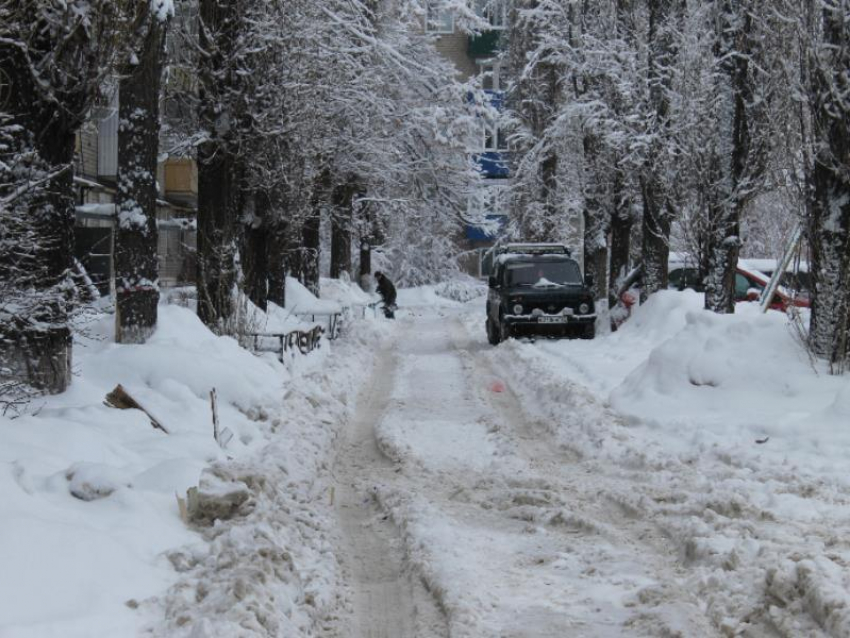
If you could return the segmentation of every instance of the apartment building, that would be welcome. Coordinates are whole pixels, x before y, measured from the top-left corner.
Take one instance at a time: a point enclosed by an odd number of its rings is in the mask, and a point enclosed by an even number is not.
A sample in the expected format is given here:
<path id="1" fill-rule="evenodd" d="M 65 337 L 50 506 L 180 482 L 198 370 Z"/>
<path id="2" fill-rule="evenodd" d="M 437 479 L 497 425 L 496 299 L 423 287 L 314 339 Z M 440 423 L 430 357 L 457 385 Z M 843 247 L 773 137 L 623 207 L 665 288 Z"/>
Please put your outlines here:
<path id="1" fill-rule="evenodd" d="M 492 106 L 501 111 L 504 100 L 504 87 L 501 80 L 499 54 L 503 45 L 503 37 L 507 21 L 507 3 L 503 0 L 471 0 L 476 13 L 487 21 L 489 28 L 475 35 L 471 35 L 457 27 L 455 16 L 452 10 L 435 4 L 429 7 L 426 20 L 426 30 L 434 35 L 437 50 L 454 64 L 462 81 L 477 75 Z M 476 276 L 483 275 L 481 260 L 484 251 L 494 243 L 507 222 L 507 189 L 511 185 L 507 159 L 507 142 L 497 123 L 481 119 L 481 132 L 476 144 L 468 151 L 475 157 L 484 178 L 484 186 L 470 198 L 469 205 L 473 212 L 483 213 L 489 224 L 485 229 L 467 225 L 460 243 L 467 251 L 462 264 L 466 271 Z"/>
<path id="2" fill-rule="evenodd" d="M 116 177 L 118 161 L 118 93 L 116 89 L 109 102 L 94 109 L 90 119 L 77 134 L 74 170 L 74 179 L 77 196 L 75 237 L 76 241 L 76 256 L 102 294 L 108 294 L 112 271 L 112 231 L 115 214 Z M 172 286 L 195 281 L 194 251 L 196 244 L 195 220 L 197 203 L 197 169 L 194 160 L 183 158 L 168 158 L 158 164 L 157 181 L 159 192 L 157 207 L 159 276 L 161 286 Z"/>

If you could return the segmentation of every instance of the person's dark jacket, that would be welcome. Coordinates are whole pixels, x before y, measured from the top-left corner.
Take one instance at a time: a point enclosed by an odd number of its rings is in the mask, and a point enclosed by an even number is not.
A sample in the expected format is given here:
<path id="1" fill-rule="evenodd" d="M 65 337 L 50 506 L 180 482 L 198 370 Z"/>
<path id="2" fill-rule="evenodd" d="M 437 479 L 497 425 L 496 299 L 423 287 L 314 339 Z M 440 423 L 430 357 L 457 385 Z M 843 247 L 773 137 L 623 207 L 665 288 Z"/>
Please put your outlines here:
<path id="1" fill-rule="evenodd" d="M 382 298 L 385 305 L 389 306 L 395 304 L 397 293 L 395 287 L 391 281 L 384 275 L 378 278 L 377 279 L 377 291 Z"/>

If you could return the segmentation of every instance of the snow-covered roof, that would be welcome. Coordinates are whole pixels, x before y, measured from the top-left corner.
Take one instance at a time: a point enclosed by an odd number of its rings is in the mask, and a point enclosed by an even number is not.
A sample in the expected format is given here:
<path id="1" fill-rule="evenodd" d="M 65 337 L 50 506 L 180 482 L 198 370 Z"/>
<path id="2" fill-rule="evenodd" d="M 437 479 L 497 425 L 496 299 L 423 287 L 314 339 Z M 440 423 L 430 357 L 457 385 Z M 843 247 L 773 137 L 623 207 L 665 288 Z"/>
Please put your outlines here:
<path id="1" fill-rule="evenodd" d="M 744 261 L 754 268 L 765 273 L 772 273 L 777 267 L 778 260 L 774 259 L 754 258 L 748 258 L 742 261 Z M 787 272 L 808 272 L 808 263 L 805 261 L 792 261 L 786 269 Z"/>

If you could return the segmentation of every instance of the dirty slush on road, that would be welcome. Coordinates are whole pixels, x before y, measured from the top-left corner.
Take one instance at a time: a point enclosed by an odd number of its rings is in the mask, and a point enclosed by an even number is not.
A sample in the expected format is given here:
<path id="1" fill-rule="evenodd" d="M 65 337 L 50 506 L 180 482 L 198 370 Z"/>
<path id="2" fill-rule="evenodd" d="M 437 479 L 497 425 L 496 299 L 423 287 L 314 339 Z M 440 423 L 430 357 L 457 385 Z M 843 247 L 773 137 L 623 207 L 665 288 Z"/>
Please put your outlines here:
<path id="1" fill-rule="evenodd" d="M 402 318 L 394 331 L 394 340 L 381 355 L 337 456 L 335 510 L 340 526 L 339 553 L 350 593 L 351 619 L 340 618 L 328 636 L 416 638 L 473 637 L 622 636 L 721 636 L 707 619 L 695 597 L 683 585 L 681 568 L 656 526 L 601 495 L 629 491 L 629 483 L 614 470 L 606 472 L 552 440 L 551 429 L 524 414 L 510 384 L 499 375 L 498 359 L 480 336 L 466 329 L 463 310 L 442 309 Z M 599 405 L 599 419 L 608 416 Z"/>

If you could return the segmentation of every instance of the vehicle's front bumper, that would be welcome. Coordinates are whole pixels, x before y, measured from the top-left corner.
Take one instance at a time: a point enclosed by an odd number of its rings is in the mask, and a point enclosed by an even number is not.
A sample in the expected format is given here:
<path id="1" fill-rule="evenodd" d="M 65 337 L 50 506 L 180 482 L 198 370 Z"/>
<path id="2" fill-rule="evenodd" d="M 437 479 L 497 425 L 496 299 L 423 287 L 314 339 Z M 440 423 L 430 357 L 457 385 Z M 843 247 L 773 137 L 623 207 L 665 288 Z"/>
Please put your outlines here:
<path id="1" fill-rule="evenodd" d="M 560 336 L 571 334 L 580 334 L 595 323 L 597 315 L 595 313 L 584 315 L 544 315 L 540 316 L 528 315 L 504 315 L 503 319 L 509 333 L 513 336 L 529 335 Z M 545 320 L 548 318 L 558 319 L 558 323 Z"/>

